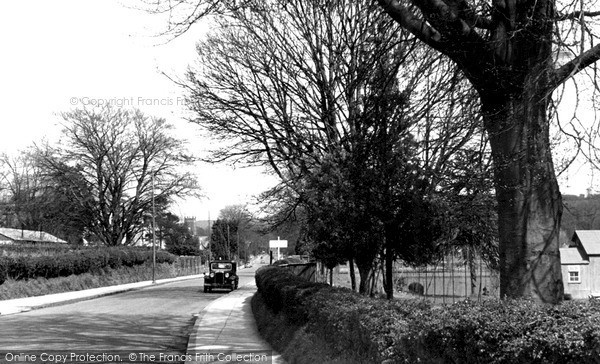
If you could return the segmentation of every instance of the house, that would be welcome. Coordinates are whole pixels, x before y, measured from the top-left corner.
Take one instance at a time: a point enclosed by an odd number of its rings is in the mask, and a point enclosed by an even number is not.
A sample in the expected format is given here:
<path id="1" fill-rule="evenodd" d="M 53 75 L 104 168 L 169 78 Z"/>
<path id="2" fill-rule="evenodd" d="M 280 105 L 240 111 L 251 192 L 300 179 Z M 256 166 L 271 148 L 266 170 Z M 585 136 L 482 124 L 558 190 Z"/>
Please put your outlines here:
<path id="1" fill-rule="evenodd" d="M 561 267 L 564 283 L 565 294 L 569 295 L 573 298 L 587 298 L 591 296 L 600 296 L 600 230 L 576 230 L 567 246 L 560 249 Z"/>
<path id="2" fill-rule="evenodd" d="M 5 228 L 0 228 L 0 245 L 5 244 L 25 243 L 54 244 L 68 244 L 65 240 L 60 239 L 55 236 L 45 232 L 41 231 L 36 231 L 19 229 Z"/>

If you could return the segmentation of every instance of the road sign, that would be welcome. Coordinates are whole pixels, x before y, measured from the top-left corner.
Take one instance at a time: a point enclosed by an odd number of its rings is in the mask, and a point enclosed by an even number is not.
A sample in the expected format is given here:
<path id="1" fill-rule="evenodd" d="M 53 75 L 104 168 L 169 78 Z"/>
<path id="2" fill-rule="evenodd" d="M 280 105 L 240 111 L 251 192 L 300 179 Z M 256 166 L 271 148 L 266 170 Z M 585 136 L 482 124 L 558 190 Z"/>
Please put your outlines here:
<path id="1" fill-rule="evenodd" d="M 279 240 L 270 240 L 269 243 L 269 247 L 272 248 L 286 248 L 288 247 L 287 242 L 288 244 L 287 240 L 281 240 L 277 239 Z"/>
<path id="2" fill-rule="evenodd" d="M 286 248 L 288 247 L 287 242 L 287 240 L 280 240 L 279 236 L 277 240 L 270 240 L 269 243 L 269 247 L 272 248 L 277 248 L 277 260 L 280 260 L 280 248 Z"/>

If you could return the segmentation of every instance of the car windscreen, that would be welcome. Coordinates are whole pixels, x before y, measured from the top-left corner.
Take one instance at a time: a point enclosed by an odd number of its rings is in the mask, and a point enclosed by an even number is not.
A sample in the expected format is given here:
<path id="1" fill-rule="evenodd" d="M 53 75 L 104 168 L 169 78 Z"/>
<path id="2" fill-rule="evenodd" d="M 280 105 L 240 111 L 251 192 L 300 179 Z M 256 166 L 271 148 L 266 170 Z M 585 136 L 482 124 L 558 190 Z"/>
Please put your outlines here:
<path id="1" fill-rule="evenodd" d="M 211 268 L 214 269 L 226 269 L 231 270 L 232 268 L 232 264 L 230 263 L 220 262 L 216 262 L 211 264 Z"/>

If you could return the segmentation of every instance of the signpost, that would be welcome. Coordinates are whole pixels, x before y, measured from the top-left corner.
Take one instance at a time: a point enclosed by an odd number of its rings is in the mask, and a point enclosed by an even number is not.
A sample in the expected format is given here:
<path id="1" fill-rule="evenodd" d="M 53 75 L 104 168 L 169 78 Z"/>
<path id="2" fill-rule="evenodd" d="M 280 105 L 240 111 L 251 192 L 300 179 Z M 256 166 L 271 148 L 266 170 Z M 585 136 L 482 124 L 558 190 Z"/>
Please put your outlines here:
<path id="1" fill-rule="evenodd" d="M 280 248 L 286 248 L 288 247 L 287 240 L 280 240 L 279 236 L 277 240 L 270 240 L 269 243 L 269 248 L 277 248 L 277 260 L 280 260 Z"/>

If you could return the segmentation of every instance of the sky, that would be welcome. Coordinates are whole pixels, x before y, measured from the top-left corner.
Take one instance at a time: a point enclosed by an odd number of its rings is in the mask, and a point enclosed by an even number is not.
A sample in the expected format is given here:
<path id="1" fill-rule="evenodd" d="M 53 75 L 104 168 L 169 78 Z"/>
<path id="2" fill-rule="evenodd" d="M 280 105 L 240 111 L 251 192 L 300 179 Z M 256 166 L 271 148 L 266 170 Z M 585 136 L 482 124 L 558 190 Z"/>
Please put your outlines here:
<path id="1" fill-rule="evenodd" d="M 139 3 L 135 1 L 122 2 L 115 0 L 6 1 L 0 16 L 0 29 L 2 48 L 0 60 L 0 117 L 2 128 L 0 135 L 0 151 L 13 153 L 43 139 L 56 140 L 60 133 L 60 113 L 78 107 L 102 104 L 108 102 L 142 110 L 146 114 L 165 118 L 176 127 L 177 134 L 188 140 L 190 151 L 202 155 L 205 151 L 206 142 L 199 134 L 198 129 L 184 120 L 185 110 L 182 90 L 161 73 L 180 79 L 187 67 L 195 62 L 195 45 L 207 27 L 200 24 L 181 37 L 174 39 L 156 36 L 167 26 L 164 18 L 122 5 Z M 173 212 L 181 216 L 194 216 L 199 219 L 215 218 L 223 207 L 234 204 L 246 204 L 254 196 L 273 184 L 275 180 L 256 169 L 236 169 L 223 165 L 199 164 L 195 170 L 205 198 L 178 201 L 173 207 Z"/>
<path id="2" fill-rule="evenodd" d="M 0 135 L 0 151 L 13 153 L 45 138 L 52 140 L 58 137 L 60 130 L 57 123 L 61 120 L 58 113 L 78 107 L 110 102 L 138 108 L 149 115 L 163 117 L 176 126 L 179 135 L 186 136 L 192 152 L 203 154 L 207 143 L 195 127 L 184 120 L 185 106 L 182 101 L 183 91 L 161 73 L 165 73 L 175 78 L 181 77 L 188 66 L 195 62 L 195 45 L 207 28 L 206 24 L 199 24 L 182 36 L 171 41 L 156 36 L 166 25 L 166 19 L 124 6 L 119 0 L 35 0 L 5 2 L 0 17 L 0 38 L 2 46 L 0 61 L 0 117 L 2 128 Z M 223 207 L 233 204 L 244 204 L 253 200 L 253 196 L 273 185 L 275 180 L 257 169 L 234 169 L 228 166 L 200 164 L 196 170 L 205 198 L 182 200 L 173 206 L 173 212 L 181 216 L 194 216 L 199 219 L 215 218 Z M 578 166 L 570 172 L 568 178 L 561 178 L 562 193 L 584 194 L 592 179 L 590 172 Z M 136 0 L 126 4 L 139 4 Z"/>

